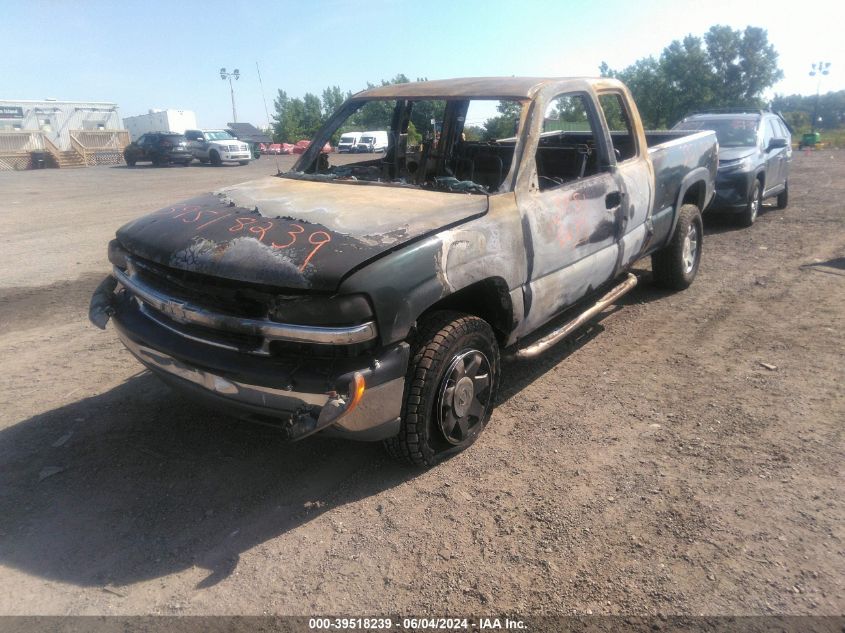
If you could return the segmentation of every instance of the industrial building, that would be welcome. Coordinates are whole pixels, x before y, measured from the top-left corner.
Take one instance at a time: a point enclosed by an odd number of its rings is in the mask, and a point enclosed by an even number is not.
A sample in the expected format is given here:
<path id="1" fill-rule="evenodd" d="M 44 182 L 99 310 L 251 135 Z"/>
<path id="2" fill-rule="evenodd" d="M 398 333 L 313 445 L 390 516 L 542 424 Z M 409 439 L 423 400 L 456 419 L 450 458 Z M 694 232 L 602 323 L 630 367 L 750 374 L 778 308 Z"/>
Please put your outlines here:
<path id="1" fill-rule="evenodd" d="M 129 137 L 120 118 L 117 104 L 108 102 L 94 102 L 64 101 L 52 99 L 38 100 L 18 100 L 0 99 L 0 170 L 23 169 L 40 166 L 69 167 L 103 164 L 117 164 L 122 162 L 122 151 L 129 142 Z"/>
<path id="2" fill-rule="evenodd" d="M 178 110 L 174 109 L 158 110 L 151 109 L 145 114 L 123 118 L 123 124 L 129 132 L 132 140 L 137 140 L 142 134 L 153 132 L 170 132 L 183 133 L 188 129 L 194 129 L 198 128 L 195 112 L 188 110 Z"/>

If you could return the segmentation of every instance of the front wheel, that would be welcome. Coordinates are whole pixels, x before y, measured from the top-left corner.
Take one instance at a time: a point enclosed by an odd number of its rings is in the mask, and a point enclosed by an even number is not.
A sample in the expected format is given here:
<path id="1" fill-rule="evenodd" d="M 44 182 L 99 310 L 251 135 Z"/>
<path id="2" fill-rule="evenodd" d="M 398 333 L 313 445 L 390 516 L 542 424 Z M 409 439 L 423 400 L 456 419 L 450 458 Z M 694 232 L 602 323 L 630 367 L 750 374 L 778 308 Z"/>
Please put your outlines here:
<path id="1" fill-rule="evenodd" d="M 752 225 L 757 218 L 762 202 L 762 188 L 759 180 L 755 179 L 745 208 L 742 213 L 738 216 L 740 226 L 748 227 Z"/>
<path id="2" fill-rule="evenodd" d="M 674 290 L 683 290 L 690 286 L 696 275 L 699 267 L 701 257 L 703 234 L 703 224 L 700 210 L 694 204 L 685 204 L 680 209 L 678 220 L 671 241 L 662 249 L 652 254 L 652 268 L 654 281 L 657 285 Z"/>
<path id="3" fill-rule="evenodd" d="M 213 151 L 213 152 L 210 153 L 210 161 L 212 165 L 216 166 L 220 166 L 222 163 L 219 153 Z"/>
<path id="4" fill-rule="evenodd" d="M 239 161 L 239 165 L 244 166 L 248 164 L 250 162 L 246 160 L 242 160 L 244 161 Z"/>
<path id="5" fill-rule="evenodd" d="M 452 311 L 441 311 L 424 318 L 412 339 L 411 359 L 408 370 L 400 433 L 384 443 L 392 457 L 417 465 L 431 466 L 448 456 L 464 450 L 474 442 L 487 424 L 493 408 L 501 371 L 499 347 L 491 327 L 481 318 Z"/>

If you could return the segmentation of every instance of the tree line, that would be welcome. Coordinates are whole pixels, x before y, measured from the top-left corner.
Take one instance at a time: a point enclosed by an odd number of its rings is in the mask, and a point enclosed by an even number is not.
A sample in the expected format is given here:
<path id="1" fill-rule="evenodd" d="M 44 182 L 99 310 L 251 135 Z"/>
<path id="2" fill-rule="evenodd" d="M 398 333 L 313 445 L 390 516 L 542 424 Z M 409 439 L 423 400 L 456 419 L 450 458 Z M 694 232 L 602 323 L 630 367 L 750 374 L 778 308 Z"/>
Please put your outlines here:
<path id="1" fill-rule="evenodd" d="M 801 132 L 809 131 L 812 117 L 816 114 L 816 129 L 828 130 L 838 128 L 845 124 L 845 90 L 818 95 L 818 103 L 815 95 L 807 96 L 794 94 L 786 96 L 778 95 L 772 100 L 772 109 L 784 113 L 784 117 L 794 130 Z"/>
<path id="2" fill-rule="evenodd" d="M 645 126 L 651 129 L 668 128 L 691 112 L 722 108 L 765 108 L 763 93 L 784 76 L 778 65 L 778 55 L 763 28 L 748 26 L 743 31 L 716 24 L 701 37 L 690 35 L 670 43 L 660 55 L 643 58 L 620 70 L 611 69 L 604 61 L 599 68 L 601 76 L 621 79 L 632 92 Z M 275 141 L 293 143 L 301 139 L 310 139 L 330 116 L 352 93 L 343 91 L 337 86 L 328 86 L 320 96 L 310 93 L 293 98 L 280 89 L 274 101 L 273 136 Z M 496 114 L 479 126 L 469 126 L 464 130 L 469 140 L 504 138 L 513 135 L 515 122 L 519 115 L 519 105 L 513 102 L 499 102 Z M 391 119 L 391 102 L 370 102 L 351 116 L 333 140 L 346 131 L 384 129 Z M 408 142 L 413 143 L 431 130 L 431 118 L 442 118 L 444 102 L 421 102 L 412 112 Z M 792 96 L 776 96 L 772 105 L 774 109 L 790 113 L 796 129 L 812 115 L 815 97 Z M 827 124 L 840 123 L 845 116 L 845 90 L 822 97 L 819 104 L 819 114 Z M 381 86 L 410 82 L 403 73 L 388 80 L 381 80 Z M 368 82 L 368 89 L 376 86 Z"/>
<path id="3" fill-rule="evenodd" d="M 654 129 L 670 127 L 690 113 L 703 110 L 740 107 L 749 108 L 764 108 L 763 92 L 782 78 L 783 73 L 778 66 L 778 54 L 768 40 L 767 32 L 761 28 L 749 26 L 742 31 L 716 24 L 701 37 L 689 35 L 666 46 L 660 56 L 644 58 L 621 70 L 613 70 L 605 62 L 600 65 L 601 76 L 618 78 L 628 86 L 635 99 L 645 126 Z"/>

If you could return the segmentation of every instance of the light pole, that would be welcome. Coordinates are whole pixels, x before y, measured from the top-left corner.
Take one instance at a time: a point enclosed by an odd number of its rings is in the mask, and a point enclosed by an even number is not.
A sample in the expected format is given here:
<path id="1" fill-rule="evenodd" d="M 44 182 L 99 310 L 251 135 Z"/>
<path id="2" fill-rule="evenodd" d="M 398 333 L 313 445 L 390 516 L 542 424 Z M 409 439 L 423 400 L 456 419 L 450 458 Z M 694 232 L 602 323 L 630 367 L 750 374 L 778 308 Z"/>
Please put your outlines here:
<path id="1" fill-rule="evenodd" d="M 233 122 L 237 124 L 237 118 L 236 111 L 234 94 L 232 82 L 232 78 L 238 80 L 240 75 L 239 71 L 236 67 L 231 73 L 227 72 L 225 67 L 220 69 L 220 76 L 222 80 L 229 79 L 231 98 L 232 104 Z"/>
<path id="2" fill-rule="evenodd" d="M 818 76 L 817 85 L 817 91 L 812 120 L 811 125 L 811 134 L 815 134 L 815 127 L 817 120 L 818 110 L 820 95 L 820 84 L 822 77 L 828 75 L 831 64 L 830 62 L 821 62 L 812 64 L 812 69 L 808 75 L 812 77 Z"/>

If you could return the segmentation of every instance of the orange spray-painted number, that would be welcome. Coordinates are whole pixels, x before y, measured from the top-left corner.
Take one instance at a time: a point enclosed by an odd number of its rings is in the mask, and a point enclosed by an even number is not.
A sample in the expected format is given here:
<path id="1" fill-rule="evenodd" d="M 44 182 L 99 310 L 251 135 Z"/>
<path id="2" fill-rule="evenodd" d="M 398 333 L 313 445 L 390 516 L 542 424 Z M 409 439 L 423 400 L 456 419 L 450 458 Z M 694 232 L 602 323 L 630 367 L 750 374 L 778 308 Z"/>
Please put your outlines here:
<path id="1" fill-rule="evenodd" d="M 314 245 L 314 249 L 310 252 L 299 269 L 301 273 L 308 264 L 312 258 L 319 250 L 324 245 L 332 241 L 332 239 L 330 235 L 324 231 L 316 231 L 309 236 L 309 243 Z"/>
<path id="2" fill-rule="evenodd" d="M 291 225 L 298 230 L 288 231 L 288 235 L 291 237 L 290 241 L 285 244 L 277 244 L 275 241 L 270 244 L 275 249 L 282 249 L 287 248 L 294 244 L 299 234 L 303 233 L 305 229 L 301 225 L 295 224 Z"/>

